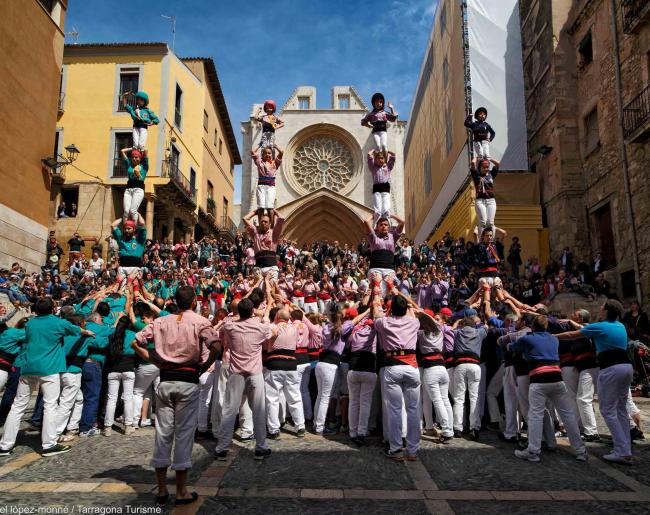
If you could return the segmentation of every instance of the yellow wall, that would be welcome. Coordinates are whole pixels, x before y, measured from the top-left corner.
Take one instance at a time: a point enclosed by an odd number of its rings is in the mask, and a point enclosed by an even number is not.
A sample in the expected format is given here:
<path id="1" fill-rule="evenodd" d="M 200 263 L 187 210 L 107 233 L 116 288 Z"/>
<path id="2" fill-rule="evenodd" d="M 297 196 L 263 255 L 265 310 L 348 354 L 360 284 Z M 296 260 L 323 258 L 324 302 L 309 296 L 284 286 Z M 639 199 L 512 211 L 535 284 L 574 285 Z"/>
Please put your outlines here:
<path id="1" fill-rule="evenodd" d="M 144 63 L 140 88 L 149 94 L 151 109 L 159 115 L 161 103 L 160 95 L 162 71 L 162 56 L 140 55 L 116 56 L 64 57 L 64 64 L 66 68 L 65 101 L 65 110 L 56 127 L 63 128 L 63 146 L 73 143 L 82 151 L 74 165 L 92 175 L 97 176 L 106 183 L 117 184 L 126 183 L 126 179 L 111 179 L 108 173 L 109 165 L 107 161 L 111 152 L 111 129 L 120 129 L 129 130 L 132 126 L 132 120 L 128 113 L 114 113 L 116 75 L 118 71 L 117 66 L 122 65 Z M 159 131 L 158 127 L 150 127 L 148 135 L 147 147 L 150 152 L 150 177 L 157 167 L 156 160 L 161 158 L 156 153 Z M 66 169 L 66 183 L 93 179 L 69 165 Z"/>

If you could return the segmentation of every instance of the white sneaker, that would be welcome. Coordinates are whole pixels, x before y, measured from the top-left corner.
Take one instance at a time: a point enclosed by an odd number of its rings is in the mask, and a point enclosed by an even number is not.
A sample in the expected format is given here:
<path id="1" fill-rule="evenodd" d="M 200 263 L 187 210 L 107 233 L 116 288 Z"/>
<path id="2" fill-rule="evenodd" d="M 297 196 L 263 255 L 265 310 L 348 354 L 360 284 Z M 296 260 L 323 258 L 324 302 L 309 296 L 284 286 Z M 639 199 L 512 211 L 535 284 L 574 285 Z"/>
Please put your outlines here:
<path id="1" fill-rule="evenodd" d="M 94 427 L 85 432 L 80 432 L 79 435 L 81 437 L 87 437 L 98 436 L 102 433 L 101 432 L 98 428 Z"/>
<path id="2" fill-rule="evenodd" d="M 131 435 L 135 432 L 135 428 L 132 426 L 125 426 L 124 430 L 124 434 L 127 435 Z"/>
<path id="3" fill-rule="evenodd" d="M 612 453 L 602 456 L 603 460 L 610 462 L 623 464 L 628 465 L 632 465 L 632 456 L 626 457 L 619 456 L 613 453 Z"/>
<path id="4" fill-rule="evenodd" d="M 517 458 L 535 463 L 540 462 L 540 458 L 539 455 L 531 453 L 526 449 L 527 450 L 516 450 L 515 449 L 514 454 Z"/>
<path id="5" fill-rule="evenodd" d="M 152 425 L 151 419 L 147 419 L 145 420 L 141 420 L 140 423 L 140 427 L 142 428 L 147 427 L 151 427 Z"/>

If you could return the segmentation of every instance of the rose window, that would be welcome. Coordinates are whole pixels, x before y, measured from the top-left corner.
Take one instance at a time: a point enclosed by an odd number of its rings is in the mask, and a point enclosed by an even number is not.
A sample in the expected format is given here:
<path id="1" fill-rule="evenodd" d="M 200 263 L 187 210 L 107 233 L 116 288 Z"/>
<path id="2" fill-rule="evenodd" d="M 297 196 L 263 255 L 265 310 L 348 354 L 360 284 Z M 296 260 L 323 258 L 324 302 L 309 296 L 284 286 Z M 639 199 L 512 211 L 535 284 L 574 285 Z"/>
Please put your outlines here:
<path id="1" fill-rule="evenodd" d="M 292 171 L 295 179 L 300 186 L 311 192 L 323 187 L 336 191 L 342 190 L 352 180 L 354 173 L 354 161 L 352 153 L 348 146 L 339 140 L 328 136 L 312 136 L 299 145 L 294 155 Z"/>

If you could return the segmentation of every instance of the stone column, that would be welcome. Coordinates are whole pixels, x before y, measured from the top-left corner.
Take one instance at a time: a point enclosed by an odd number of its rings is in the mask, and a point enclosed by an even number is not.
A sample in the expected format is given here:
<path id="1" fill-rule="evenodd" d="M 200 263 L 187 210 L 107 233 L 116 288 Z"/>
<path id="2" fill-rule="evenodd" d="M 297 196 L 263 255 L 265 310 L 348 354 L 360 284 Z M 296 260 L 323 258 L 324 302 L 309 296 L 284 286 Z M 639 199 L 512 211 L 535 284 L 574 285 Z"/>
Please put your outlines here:
<path id="1" fill-rule="evenodd" d="M 167 235 L 166 235 L 171 244 L 175 243 L 174 240 L 174 225 L 176 210 L 172 207 L 170 207 L 170 211 L 169 212 L 167 226 L 168 224 L 168 230 Z"/>

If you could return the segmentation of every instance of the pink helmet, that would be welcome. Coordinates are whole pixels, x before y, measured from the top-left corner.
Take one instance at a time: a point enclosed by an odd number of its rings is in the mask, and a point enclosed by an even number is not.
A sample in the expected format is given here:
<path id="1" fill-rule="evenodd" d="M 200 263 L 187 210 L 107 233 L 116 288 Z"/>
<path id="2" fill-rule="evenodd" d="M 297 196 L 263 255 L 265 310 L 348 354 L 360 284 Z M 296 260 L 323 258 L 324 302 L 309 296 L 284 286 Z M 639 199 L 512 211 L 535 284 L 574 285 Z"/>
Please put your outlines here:
<path id="1" fill-rule="evenodd" d="M 265 111 L 267 106 L 271 106 L 274 113 L 276 110 L 276 103 L 272 100 L 269 99 L 264 101 L 264 109 Z"/>

